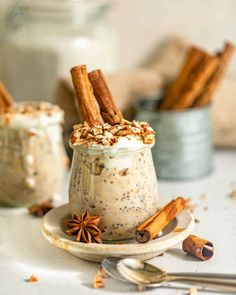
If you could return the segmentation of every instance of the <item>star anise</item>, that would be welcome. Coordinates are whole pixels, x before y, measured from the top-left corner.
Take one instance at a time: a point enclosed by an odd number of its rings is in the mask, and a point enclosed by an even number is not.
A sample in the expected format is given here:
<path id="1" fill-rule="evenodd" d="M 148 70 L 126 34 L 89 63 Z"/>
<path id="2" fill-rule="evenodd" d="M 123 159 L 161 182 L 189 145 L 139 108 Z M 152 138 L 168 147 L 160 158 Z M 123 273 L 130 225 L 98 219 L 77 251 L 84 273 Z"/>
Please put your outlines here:
<path id="1" fill-rule="evenodd" d="M 75 215 L 72 217 L 74 218 L 64 221 L 65 224 L 69 229 L 66 230 L 66 234 L 76 236 L 76 241 L 87 243 L 102 243 L 101 234 L 101 228 L 99 227 L 101 218 L 100 216 L 91 216 L 88 211 L 85 211 L 81 216 Z"/>
<path id="2" fill-rule="evenodd" d="M 45 201 L 39 204 L 35 204 L 28 208 L 29 213 L 37 217 L 41 217 L 43 216 L 49 211 L 54 208 L 54 207 L 51 201 Z"/>

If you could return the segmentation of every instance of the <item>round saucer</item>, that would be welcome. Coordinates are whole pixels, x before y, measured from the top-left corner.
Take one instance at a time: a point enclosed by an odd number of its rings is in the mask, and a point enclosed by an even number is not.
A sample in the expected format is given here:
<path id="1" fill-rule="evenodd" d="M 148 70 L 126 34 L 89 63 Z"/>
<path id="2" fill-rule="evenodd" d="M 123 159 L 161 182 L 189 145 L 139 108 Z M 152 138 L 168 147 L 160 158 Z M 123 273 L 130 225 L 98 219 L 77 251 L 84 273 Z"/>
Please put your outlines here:
<path id="1" fill-rule="evenodd" d="M 194 227 L 194 220 L 192 215 L 185 208 L 163 231 L 162 236 L 147 243 L 141 244 L 138 243 L 134 240 L 130 240 L 114 243 L 115 242 L 100 244 L 92 243 L 88 244 L 76 241 L 65 233 L 64 220 L 70 216 L 69 205 L 67 204 L 51 210 L 44 216 L 42 228 L 43 234 L 47 240 L 55 246 L 65 250 L 76 256 L 86 260 L 99 262 L 108 257 L 114 257 L 123 258 L 127 257 L 140 259 L 144 260 L 152 258 L 165 252 L 165 251 L 183 241 L 192 231 Z"/>

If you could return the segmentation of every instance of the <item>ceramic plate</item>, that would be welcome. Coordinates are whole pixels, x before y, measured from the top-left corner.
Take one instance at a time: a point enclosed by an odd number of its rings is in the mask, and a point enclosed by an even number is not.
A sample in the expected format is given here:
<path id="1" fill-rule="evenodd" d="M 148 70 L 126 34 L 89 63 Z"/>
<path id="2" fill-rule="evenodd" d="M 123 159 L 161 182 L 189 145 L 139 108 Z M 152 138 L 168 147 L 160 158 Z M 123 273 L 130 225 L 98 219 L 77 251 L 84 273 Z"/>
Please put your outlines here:
<path id="1" fill-rule="evenodd" d="M 194 227 L 194 219 L 187 209 L 184 210 L 164 229 L 161 237 L 144 244 L 139 244 L 134 240 L 130 240 L 120 243 L 111 243 L 97 244 L 93 243 L 89 244 L 74 241 L 72 236 L 72 238 L 65 233 L 64 220 L 70 218 L 69 205 L 67 204 L 51 210 L 44 216 L 42 228 L 43 234 L 47 240 L 55 246 L 65 250 L 76 256 L 86 260 L 99 262 L 108 257 L 116 257 L 123 258 L 128 257 L 146 260 L 152 258 L 165 252 L 165 251 L 183 241 L 192 231 Z"/>

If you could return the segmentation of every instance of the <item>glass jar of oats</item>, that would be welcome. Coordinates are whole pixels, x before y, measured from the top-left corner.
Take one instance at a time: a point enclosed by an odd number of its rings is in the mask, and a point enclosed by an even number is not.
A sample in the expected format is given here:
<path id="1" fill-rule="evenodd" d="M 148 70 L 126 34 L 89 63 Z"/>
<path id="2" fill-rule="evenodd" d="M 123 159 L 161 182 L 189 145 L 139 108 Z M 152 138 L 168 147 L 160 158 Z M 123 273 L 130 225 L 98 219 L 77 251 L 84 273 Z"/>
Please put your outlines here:
<path id="1" fill-rule="evenodd" d="M 62 131 L 61 124 L 63 121 L 63 112 L 58 106 L 42 102 L 23 103 L 16 104 L 10 112 L 0 114 L 0 176 L 0 203 L 4 205 L 13 206 L 27 206 L 42 201 L 52 199 L 58 193 L 63 179 L 63 175 L 66 168 L 67 159 L 62 141 Z"/>
<path id="2" fill-rule="evenodd" d="M 40 100 L 42 96 L 46 101 L 52 101 L 55 89 L 59 79 L 68 77 L 69 69 L 76 64 L 86 64 L 92 68 L 102 67 L 107 72 L 112 72 L 117 70 L 119 66 L 119 47 L 118 36 L 112 25 L 106 17 L 110 4 L 109 0 L 40 0 L 35 1 L 29 0 L 15 0 L 16 5 L 9 11 L 6 36 L 5 40 L 0 45 L 0 77 L 14 98 L 18 100 Z"/>
<path id="3" fill-rule="evenodd" d="M 136 141 L 128 140 L 120 138 L 118 145 L 110 146 L 94 145 L 96 146 L 75 145 L 69 142 L 74 151 L 72 170 L 69 192 L 71 214 L 81 215 L 83 211 L 87 210 L 93 215 L 100 215 L 104 229 L 103 240 L 120 240 L 132 238 L 134 237 L 136 227 L 151 215 L 157 211 L 158 199 L 158 192 L 157 181 L 151 151 L 153 144 L 143 144 Z"/>

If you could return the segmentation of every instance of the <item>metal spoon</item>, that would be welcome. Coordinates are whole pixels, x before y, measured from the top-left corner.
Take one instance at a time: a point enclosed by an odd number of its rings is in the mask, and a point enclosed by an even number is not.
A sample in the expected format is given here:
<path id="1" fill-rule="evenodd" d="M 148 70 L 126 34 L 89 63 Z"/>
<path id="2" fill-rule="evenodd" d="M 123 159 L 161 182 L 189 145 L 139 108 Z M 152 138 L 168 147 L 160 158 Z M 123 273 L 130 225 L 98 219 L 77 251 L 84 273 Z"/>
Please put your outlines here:
<path id="1" fill-rule="evenodd" d="M 127 283 L 129 283 L 131 282 L 126 279 L 118 272 L 117 267 L 117 263 L 119 262 L 120 258 L 110 257 L 111 258 L 107 258 L 103 259 L 102 263 L 101 264 L 106 273 L 111 277 Z"/>
<path id="2" fill-rule="evenodd" d="M 179 282 L 187 284 L 195 285 L 199 285 L 205 287 L 227 291 L 236 292 L 236 275 L 197 273 L 199 274 L 191 273 L 168 273 L 152 265 L 140 260 L 127 258 L 129 259 L 121 259 L 117 264 L 117 268 L 121 275 L 126 279 L 134 283 L 151 287 L 158 287 L 168 282 L 172 281 Z"/>

